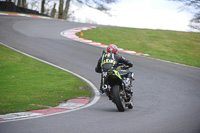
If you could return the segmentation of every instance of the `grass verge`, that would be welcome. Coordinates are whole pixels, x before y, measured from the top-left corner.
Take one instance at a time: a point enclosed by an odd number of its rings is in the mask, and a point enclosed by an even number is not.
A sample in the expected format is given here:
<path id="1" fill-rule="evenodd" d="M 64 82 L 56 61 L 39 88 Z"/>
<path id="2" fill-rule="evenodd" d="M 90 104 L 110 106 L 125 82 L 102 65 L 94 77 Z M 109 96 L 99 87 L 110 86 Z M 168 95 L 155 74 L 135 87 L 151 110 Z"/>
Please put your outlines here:
<path id="1" fill-rule="evenodd" d="M 43 109 L 47 107 L 36 106 L 38 105 L 51 106 L 57 106 L 60 102 L 77 97 L 91 97 L 92 94 L 87 85 L 87 84 L 80 79 L 70 74 L 60 70 L 56 68 L 23 55 L 12 50 L 2 45 L 0 45 L 0 87 L 0 114 L 4 114 L 8 113 L 28 111 L 30 110 Z"/>
<path id="2" fill-rule="evenodd" d="M 96 28 L 91 30 L 83 31 L 83 38 L 91 40 L 98 42 L 100 42 L 107 45 L 110 44 L 115 44 L 119 47 L 121 48 L 130 50 L 140 52 L 147 54 L 150 54 L 150 57 L 166 60 L 179 63 L 193 66 L 200 67 L 200 33 L 185 32 L 171 31 L 161 30 L 139 29 L 131 28 L 109 27 L 98 27 Z M 80 37 L 80 32 L 76 34 Z"/>

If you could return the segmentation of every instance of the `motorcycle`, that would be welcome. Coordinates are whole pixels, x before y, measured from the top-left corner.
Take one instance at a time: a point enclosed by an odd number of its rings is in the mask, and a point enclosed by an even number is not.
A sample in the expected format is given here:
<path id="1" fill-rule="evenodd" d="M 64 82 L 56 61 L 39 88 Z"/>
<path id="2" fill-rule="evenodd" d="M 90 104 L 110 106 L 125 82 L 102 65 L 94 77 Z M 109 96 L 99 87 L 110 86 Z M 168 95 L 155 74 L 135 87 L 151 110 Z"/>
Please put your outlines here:
<path id="1" fill-rule="evenodd" d="M 117 105 L 116 106 L 119 112 L 124 112 L 126 107 L 127 107 L 130 109 L 134 108 L 133 107 L 133 103 L 132 98 L 133 93 L 131 88 L 132 86 L 132 81 L 135 80 L 134 77 L 134 73 L 133 73 L 128 70 L 129 66 L 123 65 L 125 64 L 120 64 L 117 68 L 116 70 L 112 69 L 111 69 L 106 72 L 102 72 L 102 88 L 105 93 L 109 98 L 110 101 L 111 99 L 113 103 Z"/>

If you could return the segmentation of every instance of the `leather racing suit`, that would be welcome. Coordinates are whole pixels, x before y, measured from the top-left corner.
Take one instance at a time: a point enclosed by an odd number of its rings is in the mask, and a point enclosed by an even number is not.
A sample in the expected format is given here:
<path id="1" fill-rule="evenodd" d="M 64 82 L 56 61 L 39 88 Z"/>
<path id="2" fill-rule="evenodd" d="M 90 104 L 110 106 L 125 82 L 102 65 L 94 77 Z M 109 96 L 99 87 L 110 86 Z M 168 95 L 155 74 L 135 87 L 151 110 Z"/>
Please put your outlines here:
<path id="1" fill-rule="evenodd" d="M 99 59 L 96 67 L 95 70 L 98 73 L 106 72 L 110 69 L 116 69 L 119 65 L 119 63 L 122 63 L 129 66 L 130 67 L 134 66 L 133 65 L 129 60 L 127 60 L 122 56 L 118 54 L 110 53 L 108 53 L 104 51 L 102 56 Z M 103 93 L 102 84 L 102 74 L 101 76 L 100 91 L 102 93 Z M 127 75 L 127 79 L 128 77 L 130 78 L 131 73 Z"/>
<path id="2" fill-rule="evenodd" d="M 122 56 L 118 54 L 104 52 L 104 54 L 99 59 L 96 67 L 95 70 L 97 73 L 101 73 L 103 70 L 104 72 L 112 68 L 112 66 L 114 70 L 115 69 L 119 66 L 119 63 L 122 63 L 129 66 L 130 67 L 134 66 L 133 65 L 129 60 L 127 60 Z"/>

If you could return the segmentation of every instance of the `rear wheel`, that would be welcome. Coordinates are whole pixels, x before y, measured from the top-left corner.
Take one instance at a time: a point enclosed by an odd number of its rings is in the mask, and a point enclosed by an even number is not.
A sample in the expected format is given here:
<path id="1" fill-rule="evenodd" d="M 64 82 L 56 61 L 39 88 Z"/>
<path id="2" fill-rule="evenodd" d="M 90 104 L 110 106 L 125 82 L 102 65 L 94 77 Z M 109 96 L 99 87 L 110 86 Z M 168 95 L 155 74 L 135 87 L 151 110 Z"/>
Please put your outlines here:
<path id="1" fill-rule="evenodd" d="M 118 111 L 123 112 L 124 112 L 125 108 L 125 102 L 123 98 L 120 93 L 120 89 L 119 85 L 115 85 L 115 87 L 114 85 L 112 89 L 113 95 L 113 99 L 115 104 L 116 104 Z"/>

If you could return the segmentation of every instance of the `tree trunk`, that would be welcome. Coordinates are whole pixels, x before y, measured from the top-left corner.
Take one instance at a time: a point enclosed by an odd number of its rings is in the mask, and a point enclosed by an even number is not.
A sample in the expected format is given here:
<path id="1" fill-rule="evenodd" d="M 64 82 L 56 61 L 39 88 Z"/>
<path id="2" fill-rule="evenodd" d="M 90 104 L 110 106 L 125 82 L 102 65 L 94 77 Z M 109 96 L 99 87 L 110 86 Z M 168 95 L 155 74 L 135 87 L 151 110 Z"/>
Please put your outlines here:
<path id="1" fill-rule="evenodd" d="M 22 7 L 26 8 L 26 0 L 22 0 Z"/>
<path id="2" fill-rule="evenodd" d="M 17 6 L 21 6 L 21 0 L 18 0 Z"/>
<path id="3" fill-rule="evenodd" d="M 56 8 L 56 4 L 55 2 L 53 8 L 51 12 L 51 16 L 50 17 L 54 18 L 55 16 L 56 11 L 55 6 Z"/>
<path id="4" fill-rule="evenodd" d="M 65 9 L 63 14 L 63 18 L 65 21 L 68 17 L 68 14 L 70 3 L 71 0 L 67 0 L 66 2 Z"/>
<path id="5" fill-rule="evenodd" d="M 41 13 L 44 13 L 45 9 L 44 4 L 45 6 L 45 0 L 42 0 L 41 7 Z"/>
<path id="6" fill-rule="evenodd" d="M 63 0 L 59 0 L 60 2 L 59 7 L 59 11 L 58 18 L 61 19 L 62 19 L 63 13 L 63 5 L 64 1 Z"/>

